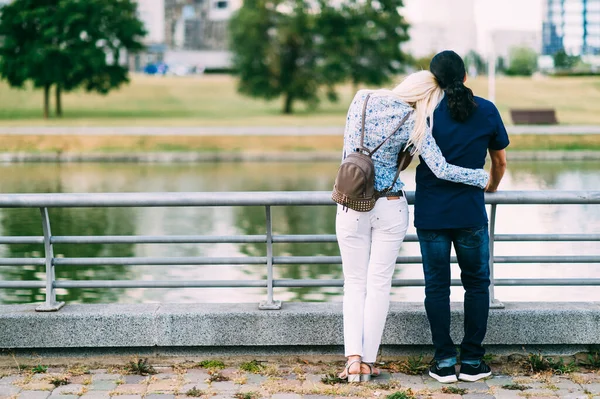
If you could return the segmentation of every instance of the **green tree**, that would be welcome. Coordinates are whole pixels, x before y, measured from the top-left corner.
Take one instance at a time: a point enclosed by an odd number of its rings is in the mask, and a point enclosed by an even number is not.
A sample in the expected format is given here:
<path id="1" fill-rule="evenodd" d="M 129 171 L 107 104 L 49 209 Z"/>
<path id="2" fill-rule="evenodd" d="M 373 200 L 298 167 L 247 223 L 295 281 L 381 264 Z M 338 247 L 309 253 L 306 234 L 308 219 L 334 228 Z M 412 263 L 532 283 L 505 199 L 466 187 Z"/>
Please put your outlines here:
<path id="1" fill-rule="evenodd" d="M 478 74 L 482 74 L 486 72 L 487 68 L 487 63 L 480 54 L 473 50 L 471 50 L 465 55 L 464 60 L 468 72 L 473 68 Z"/>
<path id="2" fill-rule="evenodd" d="M 406 32 L 407 24 L 397 11 L 403 0 L 358 1 L 350 0 L 333 5 L 324 0 L 316 2 L 304 0 L 247 0 L 230 21 L 231 45 L 234 67 L 239 73 L 239 90 L 242 94 L 269 99 L 284 97 L 283 113 L 292 113 L 294 101 L 299 100 L 315 106 L 319 100 L 319 90 L 324 86 L 331 101 L 336 99 L 335 84 L 349 80 L 355 85 L 362 83 L 381 85 L 400 71 L 405 58 L 400 49 L 400 43 L 408 39 Z"/>
<path id="3" fill-rule="evenodd" d="M 348 0 L 335 5 L 326 0 L 320 0 L 321 11 L 318 17 L 317 22 L 319 49 L 323 59 L 321 66 L 322 74 L 334 73 L 333 78 L 340 78 L 349 79 L 355 87 L 362 83 L 369 85 L 380 86 L 388 82 L 399 73 L 403 71 L 403 65 L 410 61 L 410 57 L 401 51 L 401 43 L 408 40 L 408 24 L 397 10 L 404 5 L 402 0 L 361 1 L 355 0 Z"/>
<path id="4" fill-rule="evenodd" d="M 580 57 L 576 56 L 572 56 L 566 53 L 565 49 L 558 50 L 553 56 L 554 66 L 556 69 L 563 70 L 569 70 L 574 68 L 580 61 Z"/>
<path id="5" fill-rule="evenodd" d="M 30 80 L 34 87 L 44 89 L 44 117 L 48 119 L 50 91 L 53 85 L 56 90 L 56 115 L 62 116 L 61 92 L 83 87 L 87 91 L 93 91 L 104 94 L 128 81 L 127 67 L 119 64 L 123 51 L 134 52 L 143 49 L 141 39 L 146 33 L 142 23 L 137 17 L 137 4 L 131 0 L 15 0 L 1 8 L 0 23 L 0 34 L 4 39 L 0 47 L 0 74 L 11 86 L 21 87 Z"/>
<path id="6" fill-rule="evenodd" d="M 533 50 L 526 47 L 515 47 L 510 50 L 509 57 L 509 66 L 506 71 L 506 75 L 519 76 L 531 76 L 537 69 L 537 62 L 538 54 Z"/>

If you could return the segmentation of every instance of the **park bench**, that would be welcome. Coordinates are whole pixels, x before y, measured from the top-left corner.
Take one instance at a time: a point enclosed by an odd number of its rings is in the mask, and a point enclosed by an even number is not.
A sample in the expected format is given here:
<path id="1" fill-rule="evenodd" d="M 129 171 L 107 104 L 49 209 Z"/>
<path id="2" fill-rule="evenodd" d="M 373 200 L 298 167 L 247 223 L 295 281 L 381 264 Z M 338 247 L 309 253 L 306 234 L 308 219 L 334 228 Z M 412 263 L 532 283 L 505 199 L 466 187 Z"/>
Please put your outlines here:
<path id="1" fill-rule="evenodd" d="M 510 109 L 510 112 L 512 120 L 515 125 L 534 125 L 547 124 L 549 125 L 554 124 L 558 124 L 555 111 L 554 109 Z"/>

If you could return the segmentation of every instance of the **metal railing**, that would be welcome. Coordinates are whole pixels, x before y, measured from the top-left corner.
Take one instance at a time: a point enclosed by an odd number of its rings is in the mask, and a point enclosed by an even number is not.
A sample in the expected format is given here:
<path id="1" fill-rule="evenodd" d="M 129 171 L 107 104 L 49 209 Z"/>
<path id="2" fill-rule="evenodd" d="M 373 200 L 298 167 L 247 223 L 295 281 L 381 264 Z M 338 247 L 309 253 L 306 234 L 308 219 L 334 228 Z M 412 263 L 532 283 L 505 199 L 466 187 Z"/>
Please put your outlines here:
<path id="1" fill-rule="evenodd" d="M 46 281 L 0 281 L 0 288 L 45 288 L 45 303 L 38 307 L 37 311 L 57 311 L 65 304 L 56 300 L 56 288 L 172 288 L 195 287 L 253 287 L 266 288 L 268 298 L 258 306 L 262 309 L 281 309 L 281 302 L 274 299 L 274 287 L 342 287 L 342 279 L 274 279 L 274 266 L 290 264 L 341 264 L 341 256 L 273 256 L 273 243 L 328 243 L 336 241 L 335 235 L 273 235 L 272 207 L 334 205 L 328 192 L 231 192 L 197 193 L 174 192 L 166 193 L 39 194 L 0 194 L 0 208 L 36 208 L 40 210 L 43 236 L 0 236 L 0 244 L 44 244 L 44 258 L 0 258 L 0 266 L 19 266 L 30 265 L 45 266 Z M 96 236 L 52 236 L 48 208 L 121 207 L 229 207 L 233 206 L 260 206 L 265 208 L 265 234 L 257 235 L 214 236 L 206 235 L 135 236 L 118 235 Z M 552 278 L 494 279 L 494 263 L 600 263 L 600 255 L 546 256 L 497 256 L 494 252 L 495 242 L 520 241 L 600 241 L 600 234 L 495 234 L 497 205 L 524 204 L 536 205 L 543 204 L 600 204 L 600 191 L 507 191 L 486 195 L 486 203 L 491 205 L 490 220 L 491 307 L 503 307 L 495 297 L 494 286 L 541 286 L 576 285 L 600 286 L 600 278 Z M 55 267 L 87 265 L 266 265 L 267 280 L 199 280 L 195 281 L 97 280 L 75 281 L 55 280 Z M 53 244 L 125 244 L 208 243 L 265 243 L 267 256 L 223 257 L 120 257 L 58 258 L 54 256 Z M 393 279 L 393 286 L 424 286 L 424 279 Z M 421 256 L 398 256 L 398 264 L 413 264 L 421 262 Z M 404 241 L 417 242 L 417 235 L 408 235 Z M 407 194 L 408 203 L 414 203 L 414 193 Z M 460 280 L 452 280 L 452 285 L 460 285 Z"/>

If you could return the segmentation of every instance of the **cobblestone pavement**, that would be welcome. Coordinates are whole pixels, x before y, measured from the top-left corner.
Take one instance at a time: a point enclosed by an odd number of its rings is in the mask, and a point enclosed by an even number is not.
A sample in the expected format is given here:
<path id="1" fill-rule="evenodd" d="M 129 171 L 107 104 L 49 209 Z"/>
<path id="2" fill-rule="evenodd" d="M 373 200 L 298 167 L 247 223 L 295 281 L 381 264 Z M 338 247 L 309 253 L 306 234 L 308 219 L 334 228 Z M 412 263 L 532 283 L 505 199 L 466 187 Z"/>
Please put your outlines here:
<path id="1" fill-rule="evenodd" d="M 190 363 L 152 368 L 143 362 L 137 362 L 138 367 L 87 368 L 83 366 L 22 368 L 0 369 L 0 399 L 154 399 L 225 398 L 248 399 L 264 398 L 279 399 L 316 399 L 361 397 L 366 398 L 399 399 L 422 398 L 445 399 L 486 399 L 557 398 L 587 398 L 600 397 L 600 373 L 596 371 L 580 371 L 561 375 L 549 374 L 525 375 L 522 369 L 507 372 L 507 367 L 495 366 L 493 378 L 473 383 L 461 382 L 443 385 L 424 374 L 420 375 L 410 375 L 384 370 L 381 376 L 368 383 L 350 384 L 331 380 L 335 372 L 341 368 L 340 364 L 311 363 L 299 361 L 288 364 L 265 362 L 229 363 L 222 365 L 215 363 Z M 154 371 L 149 375 L 133 374 L 137 371 Z"/>

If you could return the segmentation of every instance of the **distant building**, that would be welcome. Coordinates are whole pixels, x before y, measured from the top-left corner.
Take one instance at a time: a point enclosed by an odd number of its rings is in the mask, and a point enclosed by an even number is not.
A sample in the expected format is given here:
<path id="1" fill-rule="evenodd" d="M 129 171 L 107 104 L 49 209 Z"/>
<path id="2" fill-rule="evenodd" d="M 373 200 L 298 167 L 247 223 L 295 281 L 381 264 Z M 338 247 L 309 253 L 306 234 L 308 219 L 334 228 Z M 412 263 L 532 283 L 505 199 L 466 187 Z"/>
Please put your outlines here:
<path id="1" fill-rule="evenodd" d="M 139 17 L 143 21 L 148 34 L 145 39 L 146 51 L 133 57 L 131 68 L 135 70 L 142 70 L 146 64 L 164 62 L 168 64 L 172 71 L 176 68 L 183 71 L 188 67 L 201 68 L 228 68 L 231 64 L 231 57 L 227 49 L 228 41 L 228 21 L 233 13 L 241 6 L 243 0 L 137 0 Z"/>
<path id="2" fill-rule="evenodd" d="M 568 54 L 587 56 L 600 55 L 600 0 L 544 0 L 544 11 L 542 49 L 542 55 L 552 55 L 563 48 Z"/>
<path id="3" fill-rule="evenodd" d="M 453 50 L 462 55 L 477 49 L 477 32 L 475 14 L 475 0 L 456 0 L 450 1 L 428 0 L 406 0 L 419 11 L 409 21 L 410 25 L 409 31 L 410 41 L 402 48 L 417 57 L 427 56 L 446 49 Z"/>
<path id="4" fill-rule="evenodd" d="M 496 30 L 491 33 L 492 46 L 496 57 L 501 57 L 505 60 L 507 60 L 511 49 L 515 47 L 523 47 L 530 48 L 539 53 L 539 51 L 541 44 L 541 36 L 539 31 L 524 31 L 502 30 Z"/>

